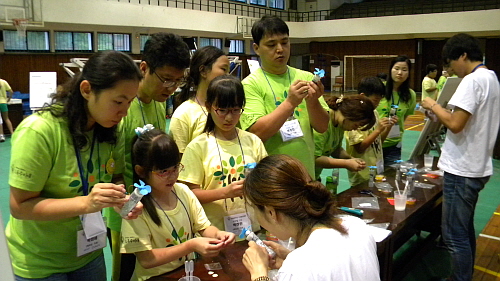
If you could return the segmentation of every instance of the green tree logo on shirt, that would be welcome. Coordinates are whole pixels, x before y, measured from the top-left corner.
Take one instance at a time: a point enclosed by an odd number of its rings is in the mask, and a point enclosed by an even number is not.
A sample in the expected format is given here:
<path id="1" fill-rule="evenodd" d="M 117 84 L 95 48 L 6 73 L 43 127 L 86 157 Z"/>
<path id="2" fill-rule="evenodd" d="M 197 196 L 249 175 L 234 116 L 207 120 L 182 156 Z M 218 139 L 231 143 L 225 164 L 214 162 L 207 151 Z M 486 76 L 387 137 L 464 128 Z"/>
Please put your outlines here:
<path id="1" fill-rule="evenodd" d="M 217 171 L 213 174 L 217 182 L 218 179 L 220 186 L 225 187 L 234 181 L 236 181 L 245 178 L 244 171 L 244 163 L 241 155 L 235 158 L 232 156 L 230 156 L 229 161 L 222 160 L 222 168 L 219 164 L 217 167 Z"/>
<path id="2" fill-rule="evenodd" d="M 305 103 L 303 102 L 297 106 L 294 113 L 296 116 L 300 116 L 300 114 L 305 108 Z M 279 97 L 280 96 L 276 97 L 276 101 L 275 105 L 278 106 L 282 103 L 282 99 L 283 101 L 287 98 L 288 94 L 286 90 L 285 90 L 283 94 L 283 98 Z"/>

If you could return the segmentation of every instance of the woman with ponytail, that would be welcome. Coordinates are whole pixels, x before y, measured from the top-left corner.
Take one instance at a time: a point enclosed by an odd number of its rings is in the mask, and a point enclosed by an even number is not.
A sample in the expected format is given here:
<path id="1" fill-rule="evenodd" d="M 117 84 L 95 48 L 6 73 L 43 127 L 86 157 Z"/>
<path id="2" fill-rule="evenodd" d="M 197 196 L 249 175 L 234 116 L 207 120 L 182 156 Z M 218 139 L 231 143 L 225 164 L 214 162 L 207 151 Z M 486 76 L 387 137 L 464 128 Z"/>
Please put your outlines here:
<path id="1" fill-rule="evenodd" d="M 372 281 L 380 280 L 378 261 L 376 251 L 376 244 L 365 223 L 358 218 L 350 216 L 338 216 L 333 196 L 321 183 L 312 179 L 303 165 L 295 158 L 285 155 L 270 155 L 261 160 L 245 180 L 243 192 L 248 204 L 255 210 L 256 216 L 261 226 L 275 235 L 282 240 L 295 239 L 297 248 L 291 252 L 284 247 L 276 243 L 268 241 L 263 242 L 276 252 L 276 258 L 270 258 L 264 249 L 251 242 L 243 257 L 243 263 L 250 273 L 252 280 L 270 280 L 267 276 L 268 267 L 278 269 L 278 280 L 298 280 L 302 281 L 321 280 L 355 281 L 355 280 Z"/>
<path id="2" fill-rule="evenodd" d="M 92 55 L 81 71 L 54 96 L 53 103 L 27 118 L 20 124 L 13 135 L 9 182 L 10 188 L 10 207 L 11 215 L 6 230 L 6 234 L 16 280 L 37 280 L 106 281 L 106 270 L 102 249 L 105 245 L 106 231 L 101 213 L 102 209 L 108 207 L 120 208 L 127 200 L 123 183 L 122 138 L 117 135 L 116 128 L 121 119 L 125 116 L 132 100 L 135 96 L 142 76 L 132 59 L 124 53 L 110 51 Z M 142 205 L 128 215 L 128 219 L 136 218 Z"/>

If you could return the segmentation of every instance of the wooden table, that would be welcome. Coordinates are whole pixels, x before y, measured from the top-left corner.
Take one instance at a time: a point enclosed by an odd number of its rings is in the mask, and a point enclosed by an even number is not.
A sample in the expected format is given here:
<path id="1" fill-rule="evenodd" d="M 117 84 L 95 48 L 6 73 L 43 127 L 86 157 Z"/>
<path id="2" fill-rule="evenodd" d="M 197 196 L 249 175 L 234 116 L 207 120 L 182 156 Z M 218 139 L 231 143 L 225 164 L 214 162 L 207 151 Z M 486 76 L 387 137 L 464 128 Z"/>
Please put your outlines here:
<path id="1" fill-rule="evenodd" d="M 385 195 L 374 188 L 369 188 L 367 183 L 353 187 L 339 194 L 338 201 L 339 206 L 351 207 L 351 197 L 358 197 L 371 196 L 358 193 L 363 189 L 369 189 L 375 194 L 379 196 L 379 210 L 364 209 L 363 219 L 373 219 L 372 223 L 390 223 L 388 229 L 392 231 L 391 235 L 377 245 L 377 252 L 379 259 L 381 275 L 381 280 L 400 280 L 410 271 L 416 260 L 422 257 L 428 248 L 440 234 L 440 229 L 442 194 L 442 178 L 430 179 L 424 183 L 436 184 L 434 188 L 428 189 L 416 188 L 412 196 L 417 199 L 414 205 L 407 205 L 405 211 L 395 211 L 394 206 L 390 205 L 386 198 L 393 195 Z M 250 275 L 242 263 L 242 256 L 247 246 L 247 242 L 243 241 L 230 246 L 222 251 L 218 257 L 212 258 L 202 258 L 196 261 L 194 275 L 205 281 L 228 281 L 232 280 L 250 281 Z M 431 233 L 421 240 L 424 246 L 420 247 L 414 252 L 410 251 L 406 258 L 394 260 L 393 254 L 414 235 L 418 235 L 422 230 Z M 151 279 L 155 281 L 176 281 L 185 275 L 184 266 L 174 271 Z M 215 270 L 219 277 L 210 276 L 204 264 L 219 262 L 222 266 L 222 270 Z M 394 186 L 394 170 L 388 170 L 385 174 L 389 183 Z M 435 158 L 434 169 L 437 162 Z M 420 175 L 416 180 L 421 180 Z M 401 182 L 400 186 L 404 186 Z"/>
<path id="2" fill-rule="evenodd" d="M 412 268 L 415 263 L 427 252 L 441 232 L 440 224 L 441 220 L 442 190 L 442 178 L 432 179 L 423 177 L 419 174 L 415 179 L 425 183 L 430 183 L 436 185 L 431 189 L 425 189 L 416 187 L 411 196 L 416 199 L 415 205 L 407 205 L 405 211 L 395 211 L 393 206 L 388 202 L 387 197 L 392 197 L 392 194 L 385 195 L 374 187 L 369 189 L 367 182 L 351 188 L 343 192 L 338 195 L 338 202 L 339 206 L 352 207 L 351 202 L 351 197 L 370 197 L 370 195 L 360 194 L 359 191 L 365 189 L 371 190 L 374 194 L 379 196 L 378 202 L 380 210 L 364 209 L 363 219 L 373 219 L 372 223 L 390 223 L 388 229 L 392 231 L 391 235 L 381 242 L 377 243 L 377 252 L 379 259 L 381 275 L 381 280 L 401 280 Z M 430 233 L 426 237 L 421 239 L 418 249 L 410 249 L 406 254 L 396 261 L 392 255 L 414 235 L 419 235 L 422 230 Z M 391 169 L 384 173 L 389 183 L 396 189 L 394 180 L 395 170 Z M 433 168 L 436 168 L 437 157 L 435 158 Z M 404 187 L 404 183 L 400 182 L 400 188 Z M 423 167 L 421 158 L 418 162 Z"/>

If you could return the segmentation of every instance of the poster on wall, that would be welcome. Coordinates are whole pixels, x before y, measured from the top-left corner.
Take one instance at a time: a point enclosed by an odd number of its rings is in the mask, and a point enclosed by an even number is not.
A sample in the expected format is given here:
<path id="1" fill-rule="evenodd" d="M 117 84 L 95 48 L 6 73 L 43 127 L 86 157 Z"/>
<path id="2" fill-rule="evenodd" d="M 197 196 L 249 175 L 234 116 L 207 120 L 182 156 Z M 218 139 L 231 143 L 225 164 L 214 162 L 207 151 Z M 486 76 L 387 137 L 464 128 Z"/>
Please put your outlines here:
<path id="1" fill-rule="evenodd" d="M 50 104 L 52 94 L 55 93 L 57 86 L 57 72 L 30 72 L 30 82 L 29 86 L 30 90 L 30 109 L 35 110 L 42 108 L 46 104 Z"/>

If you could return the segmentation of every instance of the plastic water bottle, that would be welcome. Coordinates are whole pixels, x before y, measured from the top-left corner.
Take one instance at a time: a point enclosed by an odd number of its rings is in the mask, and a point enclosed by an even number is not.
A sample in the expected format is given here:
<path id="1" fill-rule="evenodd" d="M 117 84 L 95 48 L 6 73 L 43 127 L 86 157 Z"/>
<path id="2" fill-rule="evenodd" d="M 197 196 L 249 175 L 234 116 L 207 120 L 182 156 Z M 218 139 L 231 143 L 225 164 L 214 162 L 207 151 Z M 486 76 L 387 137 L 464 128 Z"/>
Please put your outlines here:
<path id="1" fill-rule="evenodd" d="M 374 185 L 375 178 L 377 170 L 377 166 L 369 166 L 369 181 L 368 185 L 369 187 L 373 187 Z"/>
<path id="2" fill-rule="evenodd" d="M 401 171 L 400 167 L 402 160 L 397 160 L 395 161 L 396 165 L 396 174 L 395 179 L 396 181 L 400 181 L 401 179 Z"/>
<path id="3" fill-rule="evenodd" d="M 413 171 L 408 171 L 410 172 L 406 173 L 406 179 L 408 183 L 407 192 L 406 190 L 407 195 L 411 195 L 414 189 L 414 180 L 415 172 Z"/>
<path id="4" fill-rule="evenodd" d="M 328 176 L 326 179 L 326 186 L 327 190 L 329 190 L 335 197 L 337 193 L 338 181 L 338 179 L 336 184 L 335 181 L 332 176 Z"/>

